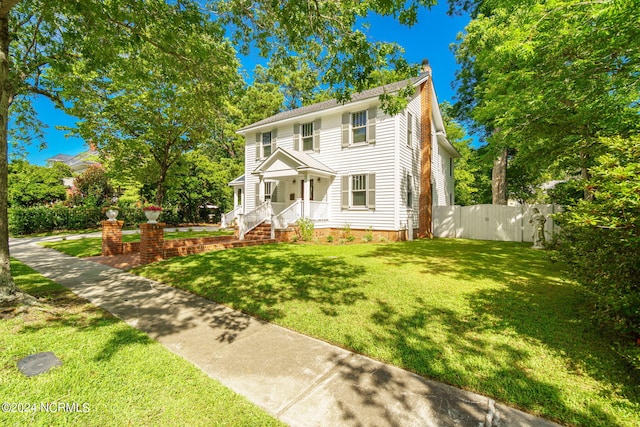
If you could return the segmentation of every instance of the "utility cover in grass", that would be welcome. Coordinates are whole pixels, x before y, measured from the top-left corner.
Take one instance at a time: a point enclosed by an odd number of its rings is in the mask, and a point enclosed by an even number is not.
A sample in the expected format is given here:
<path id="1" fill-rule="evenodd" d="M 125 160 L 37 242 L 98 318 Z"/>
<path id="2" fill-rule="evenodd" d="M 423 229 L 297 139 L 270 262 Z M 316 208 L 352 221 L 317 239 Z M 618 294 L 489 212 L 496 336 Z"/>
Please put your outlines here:
<path id="1" fill-rule="evenodd" d="M 54 367 L 62 365 L 62 361 L 58 358 L 57 358 L 53 352 L 43 352 L 31 355 L 30 355 L 19 360 L 17 363 L 18 368 L 25 376 L 30 377 L 45 373 Z"/>

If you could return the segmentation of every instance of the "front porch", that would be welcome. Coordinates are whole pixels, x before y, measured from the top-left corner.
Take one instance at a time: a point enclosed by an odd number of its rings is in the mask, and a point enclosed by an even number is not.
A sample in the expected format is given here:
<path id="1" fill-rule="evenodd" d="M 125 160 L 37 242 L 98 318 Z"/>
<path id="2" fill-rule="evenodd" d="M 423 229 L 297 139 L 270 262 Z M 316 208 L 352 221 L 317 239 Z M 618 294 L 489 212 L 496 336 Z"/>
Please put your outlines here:
<path id="1" fill-rule="evenodd" d="M 243 197 L 234 197 L 234 203 L 245 201 L 241 207 L 235 204 L 234 211 L 224 215 L 224 223 L 230 223 L 235 219 L 238 227 L 240 238 L 263 222 L 271 223 L 274 229 L 283 229 L 293 224 L 300 218 L 308 218 L 315 222 L 329 221 L 328 191 L 336 175 L 335 172 L 306 153 L 297 151 L 291 152 L 279 147 L 252 172 L 249 190 L 253 190 L 254 209 L 250 210 L 244 209 L 247 204 Z M 234 194 L 246 194 L 245 179 L 238 178 L 230 183 L 235 189 Z"/>

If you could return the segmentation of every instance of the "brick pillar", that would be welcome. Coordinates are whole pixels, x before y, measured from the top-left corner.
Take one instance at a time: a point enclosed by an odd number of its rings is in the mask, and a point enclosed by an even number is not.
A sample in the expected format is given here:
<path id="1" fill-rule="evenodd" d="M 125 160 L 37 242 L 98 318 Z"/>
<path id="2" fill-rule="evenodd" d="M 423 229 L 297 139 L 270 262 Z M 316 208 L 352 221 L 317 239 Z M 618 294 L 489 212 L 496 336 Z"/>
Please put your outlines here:
<path id="1" fill-rule="evenodd" d="M 112 221 L 104 220 L 102 223 L 102 255 L 105 256 L 121 255 L 123 253 L 122 238 L 122 228 L 125 221 Z"/>
<path id="2" fill-rule="evenodd" d="M 154 224 L 144 223 L 140 225 L 141 234 L 140 247 L 140 260 L 141 264 L 146 264 L 162 260 L 164 258 L 163 254 L 164 246 L 164 223 L 158 223 Z"/>
<path id="3" fill-rule="evenodd" d="M 418 238 L 432 238 L 432 186 L 431 182 L 432 168 L 432 90 L 432 75 L 430 74 L 428 80 L 421 85 L 421 154 L 420 191 L 419 195 Z"/>

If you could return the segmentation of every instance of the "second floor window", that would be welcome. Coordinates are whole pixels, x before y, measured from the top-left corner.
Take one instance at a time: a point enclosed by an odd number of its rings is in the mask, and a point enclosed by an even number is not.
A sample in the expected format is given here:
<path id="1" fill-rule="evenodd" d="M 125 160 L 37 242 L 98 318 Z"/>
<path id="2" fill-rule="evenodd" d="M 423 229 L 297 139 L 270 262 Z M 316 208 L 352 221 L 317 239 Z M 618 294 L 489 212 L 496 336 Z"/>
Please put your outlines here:
<path id="1" fill-rule="evenodd" d="M 362 146 L 371 144 L 375 144 L 376 138 L 377 107 L 373 106 L 365 110 L 354 112 L 346 112 L 342 114 L 341 139 L 341 147 L 346 148 L 352 146 Z"/>
<path id="2" fill-rule="evenodd" d="M 267 157 L 271 154 L 272 150 L 272 139 L 271 132 L 264 132 L 266 133 L 262 133 L 262 140 L 263 158 Z"/>
<path id="3" fill-rule="evenodd" d="M 367 111 L 365 110 L 352 114 L 352 144 L 365 143 L 367 140 L 367 135 L 366 131 L 367 125 Z"/>
<path id="4" fill-rule="evenodd" d="M 301 134 L 302 140 L 302 145 L 303 151 L 310 151 L 314 150 L 313 141 L 313 137 L 314 127 L 312 122 L 308 123 L 302 124 L 302 130 Z"/>

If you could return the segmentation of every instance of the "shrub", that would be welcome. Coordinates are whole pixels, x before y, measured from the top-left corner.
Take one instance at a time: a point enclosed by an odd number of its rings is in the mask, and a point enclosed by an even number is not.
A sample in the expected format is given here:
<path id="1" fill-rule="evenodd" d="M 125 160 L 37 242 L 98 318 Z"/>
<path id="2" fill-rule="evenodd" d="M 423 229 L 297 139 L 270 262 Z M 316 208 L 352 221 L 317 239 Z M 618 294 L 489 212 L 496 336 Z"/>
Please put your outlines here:
<path id="1" fill-rule="evenodd" d="M 362 238 L 363 242 L 369 242 L 373 241 L 373 236 L 372 227 L 369 227 L 366 232 L 364 236 Z"/>
<path id="2" fill-rule="evenodd" d="M 347 241 L 351 242 L 355 240 L 355 236 L 352 234 L 350 225 L 349 223 L 345 223 L 341 231 L 341 237 L 346 241 Z"/>
<path id="3" fill-rule="evenodd" d="M 326 236 L 328 237 L 326 238 L 328 243 L 332 243 L 334 241 L 334 237 L 332 235 L 328 235 L 330 236 Z"/>
<path id="4" fill-rule="evenodd" d="M 296 221 L 296 224 L 299 228 L 300 240 L 305 241 L 310 241 L 313 239 L 314 225 L 313 221 L 308 218 L 301 218 Z"/>
<path id="5" fill-rule="evenodd" d="M 592 200 L 582 200 L 562 214 L 556 215 L 561 228 L 557 243 L 558 256 L 569 264 L 574 277 L 594 295 L 594 314 L 601 323 L 621 334 L 640 337 L 640 135 L 629 139 L 610 139 L 602 141 L 608 153 L 596 159 L 596 165 L 590 169 L 591 177 L 586 187 L 593 195 Z"/>

